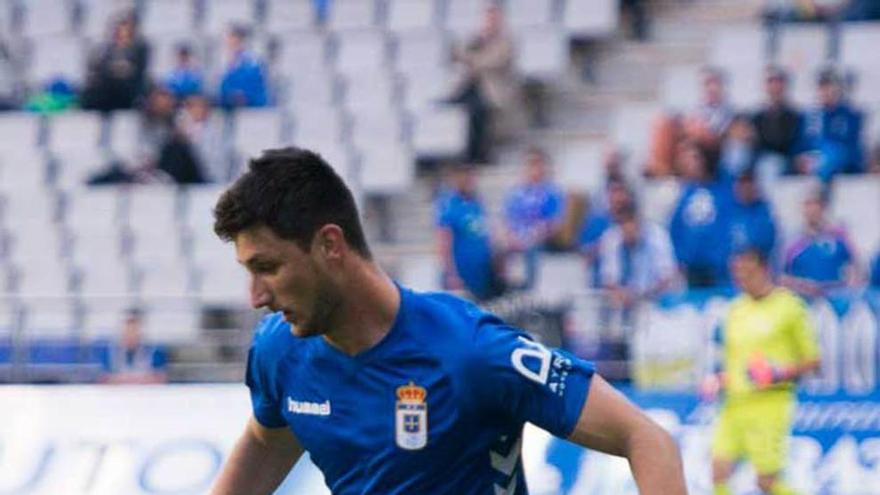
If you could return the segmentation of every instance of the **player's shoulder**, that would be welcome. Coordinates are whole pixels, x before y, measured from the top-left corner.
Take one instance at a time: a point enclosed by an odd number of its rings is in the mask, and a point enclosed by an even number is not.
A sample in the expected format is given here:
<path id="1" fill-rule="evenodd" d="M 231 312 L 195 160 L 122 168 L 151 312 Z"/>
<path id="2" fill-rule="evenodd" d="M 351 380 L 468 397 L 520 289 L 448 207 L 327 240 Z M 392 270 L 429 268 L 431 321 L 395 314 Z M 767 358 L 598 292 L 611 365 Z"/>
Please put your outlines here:
<path id="1" fill-rule="evenodd" d="M 296 338 L 291 331 L 290 325 L 284 318 L 282 313 L 278 312 L 266 315 L 259 321 L 255 328 L 251 347 L 252 351 L 258 356 L 261 362 L 276 361 L 293 349 L 303 344 L 305 340 Z"/>
<path id="2" fill-rule="evenodd" d="M 794 292 L 787 288 L 783 287 L 777 287 L 773 293 L 774 302 L 780 307 L 791 311 L 800 312 L 806 308 L 806 301 Z"/>

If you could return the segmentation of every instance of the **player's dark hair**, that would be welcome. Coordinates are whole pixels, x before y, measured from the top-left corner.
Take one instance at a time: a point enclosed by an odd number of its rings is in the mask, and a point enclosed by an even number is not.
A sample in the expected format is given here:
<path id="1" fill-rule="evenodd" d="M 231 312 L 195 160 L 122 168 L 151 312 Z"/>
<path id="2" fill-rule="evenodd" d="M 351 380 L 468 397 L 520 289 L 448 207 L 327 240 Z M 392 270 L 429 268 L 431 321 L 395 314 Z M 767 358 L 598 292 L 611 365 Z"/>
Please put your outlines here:
<path id="1" fill-rule="evenodd" d="M 743 257 L 743 256 L 751 258 L 757 262 L 761 267 L 767 267 L 769 263 L 769 256 L 764 250 L 752 245 L 747 245 L 736 250 L 734 254 L 735 257 Z"/>
<path id="2" fill-rule="evenodd" d="M 257 226 L 266 226 L 279 237 L 295 242 L 307 253 L 315 233 L 324 225 L 334 224 L 340 227 L 348 244 L 364 258 L 371 259 L 372 255 L 367 244 L 353 195 L 344 182 L 323 158 L 311 151 L 293 147 L 265 150 L 261 156 L 250 160 L 248 169 L 220 198 L 214 210 L 215 221 L 214 230 L 220 238 L 229 241 L 242 231 Z"/>

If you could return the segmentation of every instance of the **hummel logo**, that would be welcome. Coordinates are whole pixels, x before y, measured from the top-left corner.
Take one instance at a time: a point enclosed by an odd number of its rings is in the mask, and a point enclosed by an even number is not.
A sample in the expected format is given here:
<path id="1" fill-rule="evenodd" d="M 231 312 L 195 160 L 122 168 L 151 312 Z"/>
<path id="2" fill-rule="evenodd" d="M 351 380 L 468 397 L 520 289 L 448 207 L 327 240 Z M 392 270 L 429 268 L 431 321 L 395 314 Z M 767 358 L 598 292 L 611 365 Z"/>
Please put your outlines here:
<path id="1" fill-rule="evenodd" d="M 292 398 L 288 397 L 287 404 L 288 402 L 288 411 L 295 414 L 303 414 L 323 416 L 329 416 L 331 413 L 331 405 L 328 399 L 322 403 L 319 403 L 293 400 Z"/>

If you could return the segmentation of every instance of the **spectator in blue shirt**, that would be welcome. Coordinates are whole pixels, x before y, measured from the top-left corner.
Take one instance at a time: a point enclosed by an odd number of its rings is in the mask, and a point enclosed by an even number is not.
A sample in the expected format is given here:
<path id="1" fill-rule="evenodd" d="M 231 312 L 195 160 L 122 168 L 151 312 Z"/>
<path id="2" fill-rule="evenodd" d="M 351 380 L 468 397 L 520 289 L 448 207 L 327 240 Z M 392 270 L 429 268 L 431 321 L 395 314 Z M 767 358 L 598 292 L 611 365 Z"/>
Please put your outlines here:
<path id="1" fill-rule="evenodd" d="M 602 205 L 595 201 L 592 202 L 582 226 L 578 241 L 578 247 L 592 273 L 591 285 L 596 288 L 601 287 L 601 259 L 599 255 L 599 242 L 604 233 L 615 224 L 617 217 L 624 209 L 635 205 L 632 192 L 624 182 L 616 180 L 610 180 L 605 187 L 605 200 L 608 205 Z"/>
<path id="2" fill-rule="evenodd" d="M 439 251 L 443 265 L 443 287 L 447 290 L 466 290 L 479 300 L 488 300 L 503 293 L 503 285 L 498 277 L 485 210 L 477 194 L 476 187 L 476 180 L 473 169 L 468 166 L 458 166 L 451 172 L 450 189 L 440 194 L 435 205 Z"/>
<path id="3" fill-rule="evenodd" d="M 875 257 L 872 264 L 869 283 L 870 287 L 876 289 L 880 289 L 880 252 Z"/>
<path id="4" fill-rule="evenodd" d="M 729 181 L 717 179 L 717 152 L 701 147 L 690 141 L 685 141 L 679 151 L 680 163 L 685 182 L 670 223 L 670 233 L 677 258 L 690 288 L 729 286 L 730 280 L 727 261 L 730 248 L 732 197 Z"/>
<path id="5" fill-rule="evenodd" d="M 176 50 L 176 65 L 165 78 L 165 85 L 172 93 L 178 101 L 184 101 L 187 97 L 201 94 L 203 90 L 204 74 L 202 69 L 196 61 L 193 56 L 191 47 L 187 44 L 180 44 Z"/>
<path id="6" fill-rule="evenodd" d="M 634 205 L 627 205 L 618 214 L 618 223 L 610 228 L 601 238 L 601 279 L 603 287 L 609 291 L 613 304 L 618 307 L 629 308 L 641 300 L 650 299 L 667 290 L 677 279 L 677 270 L 670 238 L 668 233 L 664 228 L 640 219 Z"/>
<path id="7" fill-rule="evenodd" d="M 820 106 L 807 115 L 801 140 L 800 149 L 803 153 L 797 158 L 796 164 L 799 172 L 814 175 L 827 182 L 837 173 L 857 173 L 863 171 L 864 157 L 861 140 L 863 121 L 862 114 L 848 103 L 844 96 L 843 83 L 839 74 L 830 68 L 821 72 L 818 79 L 818 97 Z"/>
<path id="8" fill-rule="evenodd" d="M 734 185 L 734 200 L 731 217 L 731 239 L 733 251 L 738 251 L 747 248 L 756 248 L 769 258 L 773 250 L 776 240 L 776 226 L 768 202 L 764 200 L 752 171 L 747 171 L 736 179 Z"/>
<path id="9" fill-rule="evenodd" d="M 563 212 L 563 193 L 550 178 L 548 157 L 542 149 L 532 148 L 527 151 L 523 182 L 510 191 L 505 200 L 505 236 L 506 246 L 509 253 L 522 253 L 525 257 L 525 276 L 524 287 L 528 288 L 533 285 L 536 275 L 537 255 L 559 228 Z"/>
<path id="10" fill-rule="evenodd" d="M 269 104 L 265 69 L 262 62 L 256 54 L 246 48 L 247 29 L 239 26 L 234 26 L 227 35 L 227 49 L 229 53 L 229 63 L 222 77 L 220 85 L 220 105 L 227 108 L 246 107 L 263 107 Z"/>
<path id="11" fill-rule="evenodd" d="M 784 274 L 781 282 L 802 295 L 812 297 L 824 295 L 830 290 L 854 284 L 856 280 L 855 262 L 857 258 L 844 228 L 830 225 L 826 216 L 827 199 L 821 192 L 817 191 L 810 194 L 804 202 L 804 210 L 805 223 L 802 233 L 787 245 L 784 258 Z"/>
<path id="12" fill-rule="evenodd" d="M 144 343 L 142 332 L 143 312 L 139 309 L 132 309 L 126 317 L 119 342 L 110 348 L 102 360 L 105 374 L 101 379 L 102 383 L 125 384 L 140 384 L 163 383 L 167 382 L 167 357 L 163 348 Z"/>

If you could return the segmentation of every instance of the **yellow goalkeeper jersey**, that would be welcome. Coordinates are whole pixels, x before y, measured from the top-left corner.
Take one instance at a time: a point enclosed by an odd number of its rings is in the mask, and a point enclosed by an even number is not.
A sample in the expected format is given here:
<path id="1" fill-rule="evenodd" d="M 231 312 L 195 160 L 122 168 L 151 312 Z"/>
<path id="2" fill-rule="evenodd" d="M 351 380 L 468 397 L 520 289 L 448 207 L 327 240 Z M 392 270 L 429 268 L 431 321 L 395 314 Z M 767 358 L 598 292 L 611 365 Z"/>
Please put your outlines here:
<path id="1" fill-rule="evenodd" d="M 819 358 L 819 351 L 815 335 L 804 301 L 784 288 L 777 288 L 765 297 L 756 299 L 746 294 L 737 297 L 732 303 L 723 330 L 723 364 L 727 377 L 726 390 L 728 399 L 738 399 L 758 392 L 748 374 L 749 361 L 761 357 L 775 367 L 785 367 Z M 785 383 L 772 386 L 773 390 L 793 390 L 793 383 Z"/>

